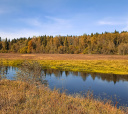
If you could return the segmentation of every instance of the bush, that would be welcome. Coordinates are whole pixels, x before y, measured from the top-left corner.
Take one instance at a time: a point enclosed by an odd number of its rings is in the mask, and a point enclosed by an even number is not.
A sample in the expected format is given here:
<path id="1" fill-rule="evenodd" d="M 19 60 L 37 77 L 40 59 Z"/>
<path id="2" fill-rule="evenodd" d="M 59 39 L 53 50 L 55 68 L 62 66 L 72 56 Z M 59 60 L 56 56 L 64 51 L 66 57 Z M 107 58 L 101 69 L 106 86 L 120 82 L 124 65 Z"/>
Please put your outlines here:
<path id="1" fill-rule="evenodd" d="M 88 47 L 84 49 L 86 50 L 83 51 L 83 54 L 88 54 Z"/>
<path id="2" fill-rule="evenodd" d="M 23 54 L 27 53 L 28 46 L 26 46 L 22 48 L 18 51 Z"/>
<path id="3" fill-rule="evenodd" d="M 124 55 L 128 54 L 128 44 L 126 43 L 121 43 L 118 47 L 118 53 L 122 55 Z"/>

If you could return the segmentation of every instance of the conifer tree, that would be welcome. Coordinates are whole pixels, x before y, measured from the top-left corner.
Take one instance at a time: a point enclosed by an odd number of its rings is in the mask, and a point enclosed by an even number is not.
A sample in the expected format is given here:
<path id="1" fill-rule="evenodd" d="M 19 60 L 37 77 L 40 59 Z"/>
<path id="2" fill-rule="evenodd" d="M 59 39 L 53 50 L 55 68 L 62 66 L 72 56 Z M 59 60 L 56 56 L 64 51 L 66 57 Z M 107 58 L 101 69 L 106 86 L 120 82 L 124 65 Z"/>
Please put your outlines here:
<path id="1" fill-rule="evenodd" d="M 9 41 L 8 43 L 7 39 L 6 37 L 5 44 L 5 50 L 9 50 Z"/>

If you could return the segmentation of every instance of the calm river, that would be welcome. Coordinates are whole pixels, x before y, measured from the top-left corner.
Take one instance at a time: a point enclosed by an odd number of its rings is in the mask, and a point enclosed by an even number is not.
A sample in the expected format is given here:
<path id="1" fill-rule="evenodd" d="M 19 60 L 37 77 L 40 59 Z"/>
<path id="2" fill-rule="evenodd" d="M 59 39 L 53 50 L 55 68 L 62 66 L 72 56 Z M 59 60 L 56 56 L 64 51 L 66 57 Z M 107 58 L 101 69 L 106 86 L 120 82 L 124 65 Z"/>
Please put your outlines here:
<path id="1" fill-rule="evenodd" d="M 106 74 L 92 73 L 78 72 L 66 71 L 62 71 L 50 69 L 44 69 L 46 70 L 42 70 L 43 76 L 44 77 L 40 77 L 39 81 L 45 80 L 46 83 L 47 81 L 47 85 L 52 89 L 57 88 L 55 89 L 60 89 L 61 92 L 64 91 L 68 94 L 72 94 L 79 93 L 83 95 L 88 91 L 94 92 L 93 93 L 94 97 L 96 98 L 100 97 L 102 99 L 111 99 L 115 104 L 116 100 L 118 103 L 119 101 L 118 106 L 127 106 L 128 102 L 128 76 L 126 75 L 122 75 Z M 15 80 L 17 76 L 18 68 L 14 67 L 6 67 L 6 78 L 11 80 Z"/>

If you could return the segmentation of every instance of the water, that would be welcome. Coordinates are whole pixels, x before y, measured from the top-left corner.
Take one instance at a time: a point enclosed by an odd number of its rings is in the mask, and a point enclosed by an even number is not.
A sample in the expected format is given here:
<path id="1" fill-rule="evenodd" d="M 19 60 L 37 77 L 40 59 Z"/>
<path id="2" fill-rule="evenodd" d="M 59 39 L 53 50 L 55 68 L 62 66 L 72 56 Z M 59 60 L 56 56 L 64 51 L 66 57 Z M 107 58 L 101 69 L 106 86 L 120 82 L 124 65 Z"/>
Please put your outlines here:
<path id="1" fill-rule="evenodd" d="M 39 81 L 46 80 L 47 82 L 49 87 L 52 89 L 56 88 L 57 89 L 59 88 L 61 92 L 65 90 L 67 94 L 72 94 L 79 93 L 83 95 L 88 91 L 88 90 L 93 92 L 94 97 L 97 98 L 100 96 L 101 99 L 111 99 L 115 105 L 116 101 L 119 102 L 118 105 L 119 106 L 127 106 L 128 102 L 128 76 L 124 75 L 105 74 L 93 73 L 78 72 L 62 71 L 50 69 L 44 69 L 43 71 L 42 69 L 43 77 L 40 77 Z M 6 78 L 11 80 L 15 80 L 17 76 L 16 73 L 18 70 L 18 68 L 12 67 L 6 67 L 5 74 L 6 72 Z"/>

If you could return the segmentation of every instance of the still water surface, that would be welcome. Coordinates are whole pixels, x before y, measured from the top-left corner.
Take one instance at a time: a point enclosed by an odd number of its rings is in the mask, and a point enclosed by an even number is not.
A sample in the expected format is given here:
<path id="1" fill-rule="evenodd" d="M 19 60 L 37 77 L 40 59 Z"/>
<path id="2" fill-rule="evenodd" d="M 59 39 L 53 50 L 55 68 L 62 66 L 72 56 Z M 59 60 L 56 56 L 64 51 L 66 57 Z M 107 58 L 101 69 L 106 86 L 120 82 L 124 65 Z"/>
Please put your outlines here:
<path id="1" fill-rule="evenodd" d="M 47 85 L 52 89 L 57 88 L 57 89 L 59 88 L 61 92 L 65 90 L 67 94 L 70 94 L 79 93 L 84 95 L 88 90 L 93 92 L 94 97 L 96 98 L 100 96 L 101 99 L 105 99 L 105 98 L 113 100 L 114 105 L 117 100 L 119 102 L 118 105 L 119 106 L 123 106 L 121 105 L 127 106 L 128 102 L 128 76 L 126 75 L 121 75 L 107 74 L 91 73 L 66 71 L 62 71 L 50 69 L 44 69 L 43 71 L 42 69 L 43 75 L 44 76 L 40 78 L 40 82 L 41 80 L 45 80 L 47 81 Z M 18 68 L 14 67 L 6 67 L 6 78 L 11 80 L 15 80 L 17 76 L 16 73 L 17 75 Z"/>

